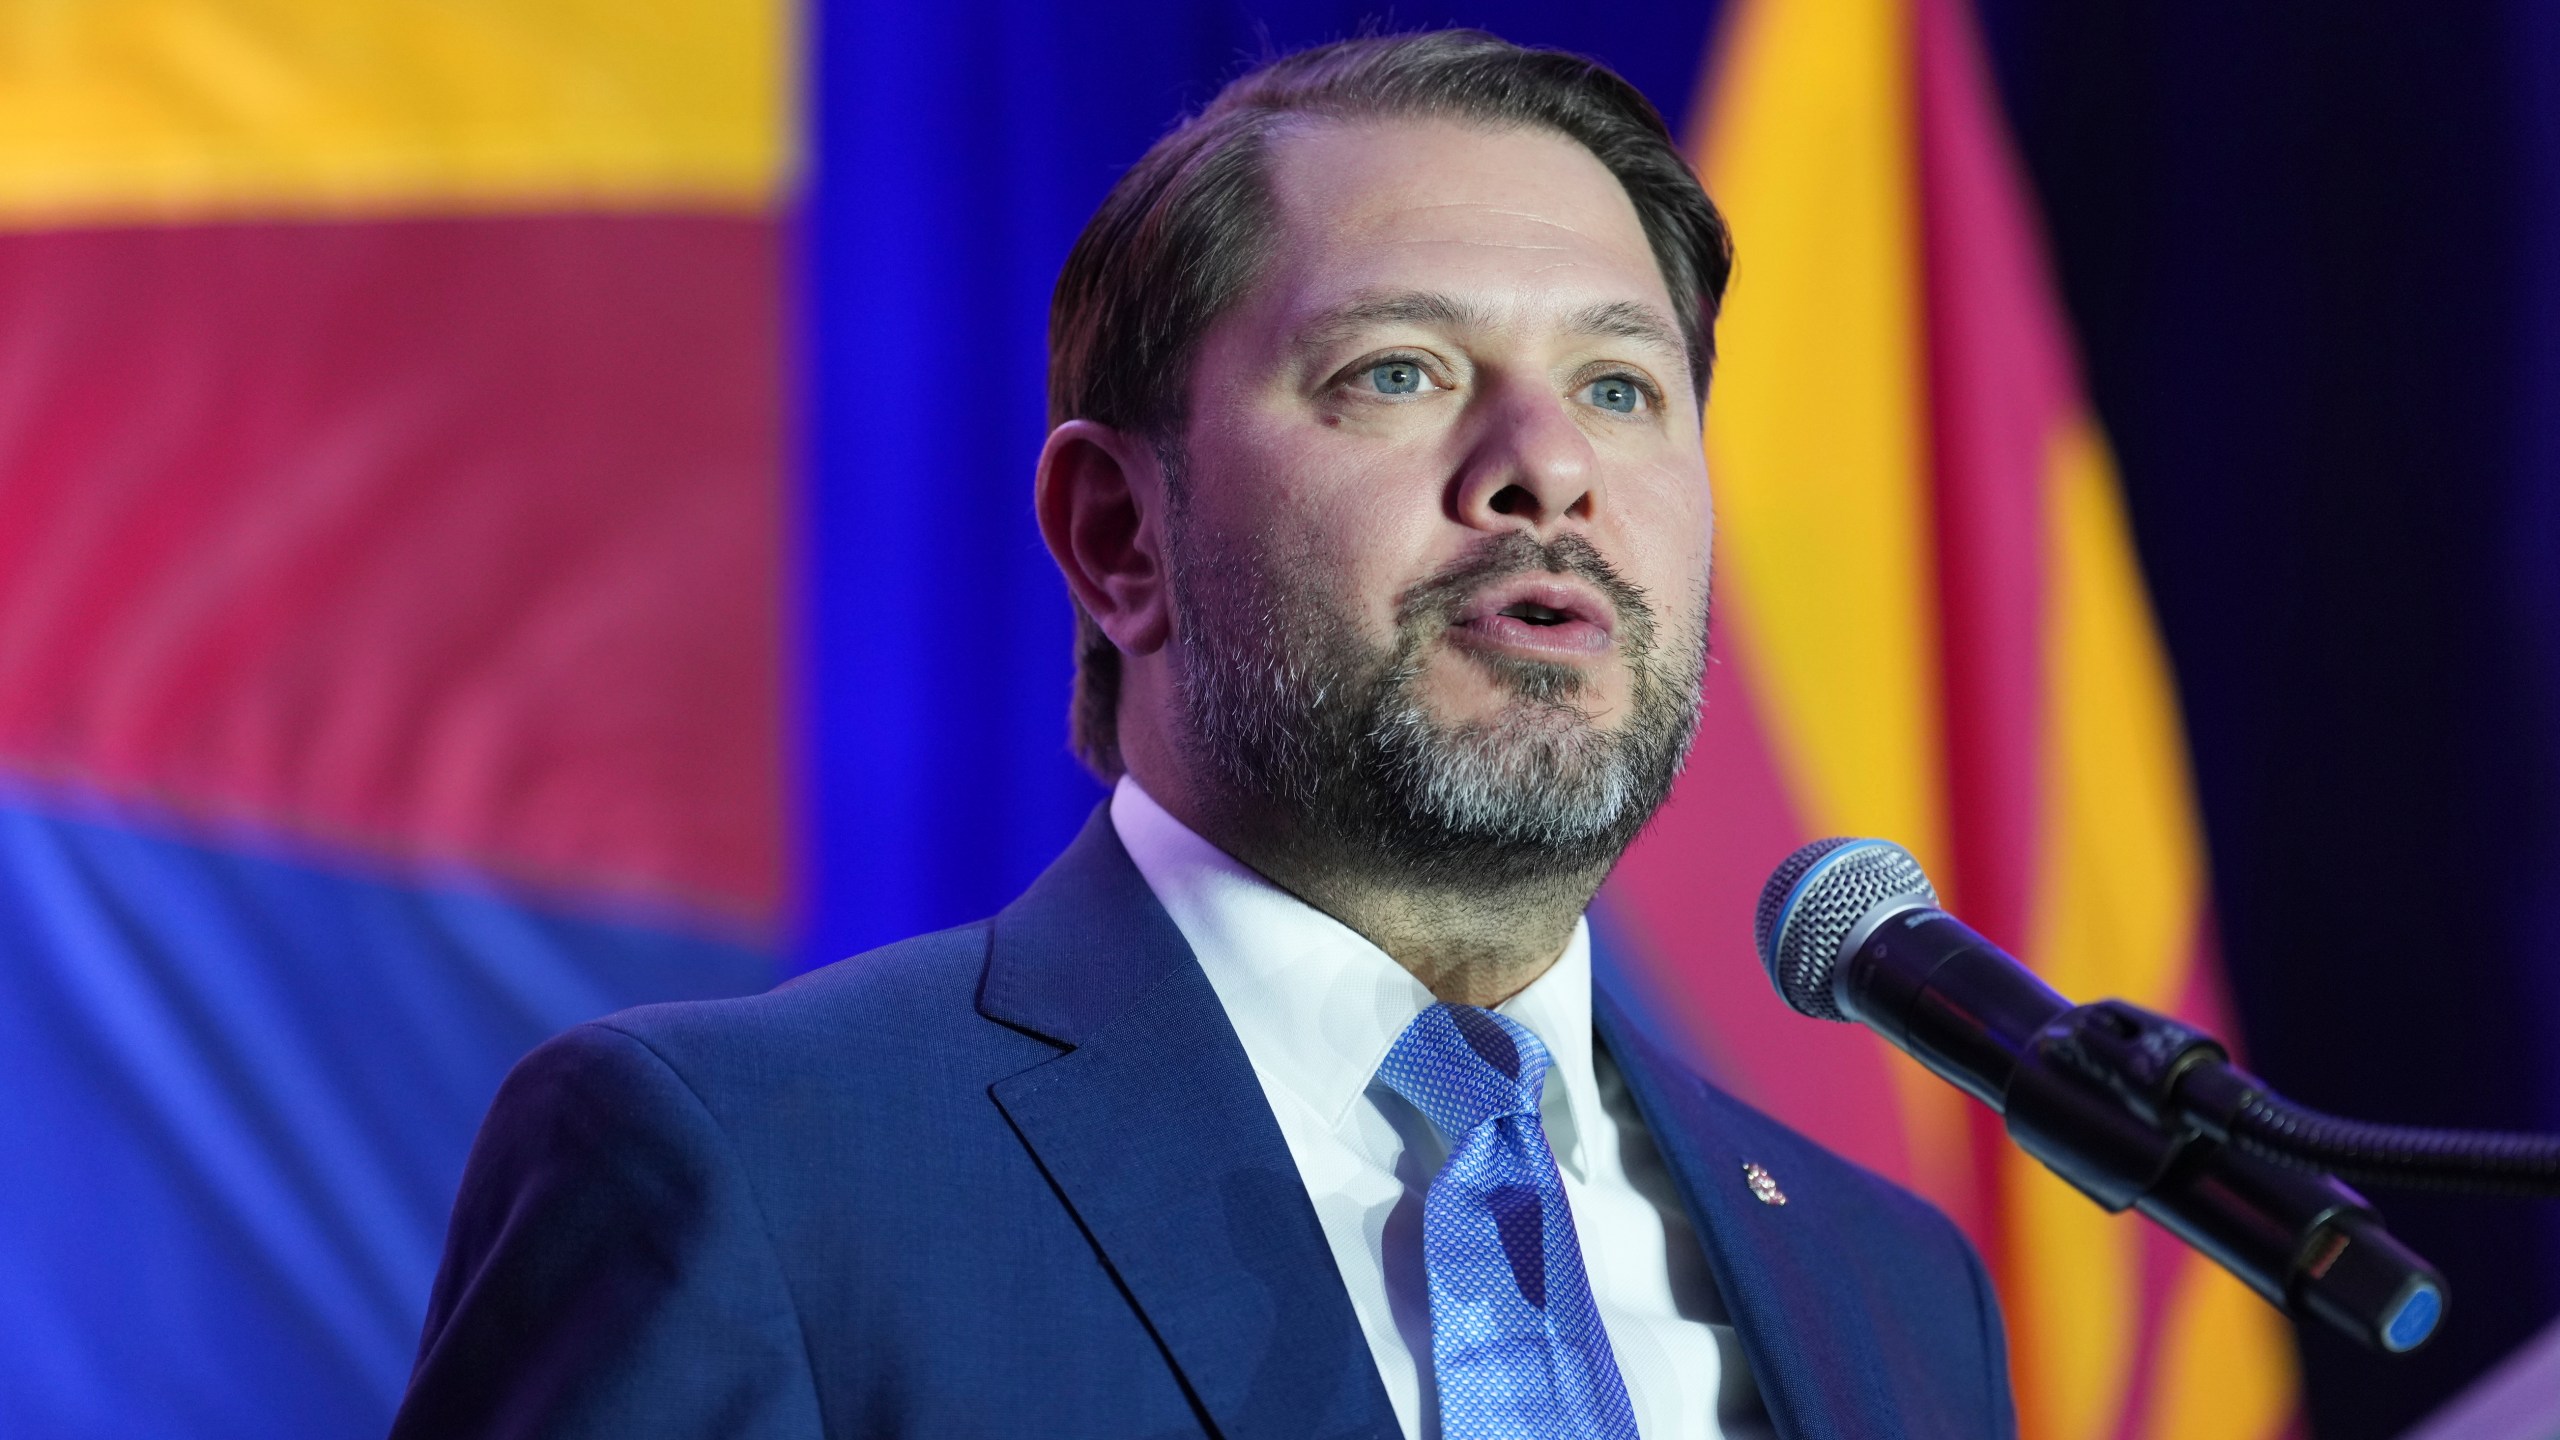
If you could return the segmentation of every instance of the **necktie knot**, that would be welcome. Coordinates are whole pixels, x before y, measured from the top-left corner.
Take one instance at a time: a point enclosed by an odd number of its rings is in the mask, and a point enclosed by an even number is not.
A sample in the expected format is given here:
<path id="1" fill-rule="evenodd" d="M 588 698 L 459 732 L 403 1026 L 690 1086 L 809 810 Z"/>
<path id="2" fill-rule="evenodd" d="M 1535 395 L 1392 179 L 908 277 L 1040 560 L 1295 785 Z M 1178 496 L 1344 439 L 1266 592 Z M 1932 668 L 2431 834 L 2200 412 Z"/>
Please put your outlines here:
<path id="1" fill-rule="evenodd" d="M 1538 1116 L 1550 1059 L 1539 1039 L 1520 1023 L 1487 1009 L 1441 1003 L 1424 1010 L 1408 1025 L 1379 1067 L 1379 1079 L 1427 1116 L 1453 1146 L 1486 1122 L 1505 1115 Z"/>

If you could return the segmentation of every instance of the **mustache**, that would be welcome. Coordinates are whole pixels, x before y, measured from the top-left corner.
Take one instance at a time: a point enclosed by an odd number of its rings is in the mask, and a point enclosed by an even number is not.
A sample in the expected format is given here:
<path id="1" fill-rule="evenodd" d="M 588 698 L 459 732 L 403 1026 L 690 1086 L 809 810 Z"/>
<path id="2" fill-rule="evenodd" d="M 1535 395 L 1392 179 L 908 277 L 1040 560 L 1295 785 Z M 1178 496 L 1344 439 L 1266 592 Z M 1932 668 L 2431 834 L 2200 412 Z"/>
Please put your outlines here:
<path id="1" fill-rule="evenodd" d="M 1651 650 L 1656 621 L 1646 590 L 1625 579 L 1585 537 L 1570 533 L 1542 542 L 1524 531 L 1508 531 L 1488 538 L 1438 572 L 1404 591 L 1397 599 L 1396 618 L 1400 632 L 1411 635 L 1425 627 L 1446 626 L 1479 590 L 1522 574 L 1568 575 L 1592 585 L 1613 609 L 1618 634 L 1630 654 L 1641 655 Z"/>

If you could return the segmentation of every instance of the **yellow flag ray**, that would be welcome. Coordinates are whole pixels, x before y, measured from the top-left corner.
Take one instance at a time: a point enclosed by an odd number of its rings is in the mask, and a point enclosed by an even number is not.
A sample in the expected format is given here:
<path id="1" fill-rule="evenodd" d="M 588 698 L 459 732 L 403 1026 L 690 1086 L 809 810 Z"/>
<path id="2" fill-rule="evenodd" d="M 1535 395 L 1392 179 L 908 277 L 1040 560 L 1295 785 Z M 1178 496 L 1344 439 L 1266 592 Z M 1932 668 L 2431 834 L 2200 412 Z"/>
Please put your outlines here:
<path id="1" fill-rule="evenodd" d="M 2049 472 L 2045 834 L 2031 949 L 2045 978 L 2067 996 L 2117 996 L 2165 1013 L 2177 1010 L 2189 984 L 2205 902 L 2204 852 L 2169 665 L 2150 614 L 2112 466 L 2097 431 L 2083 419 L 2057 436 Z M 2153 1376 L 2129 1373 L 2138 1349 L 2140 1220 L 2107 1216 L 2031 1160 L 2014 1153 L 2003 1159 L 2007 1183 L 2005 1297 L 2012 1310 L 2021 1404 L 2037 1436 L 2112 1438 L 2129 1400 L 2149 1388 L 2147 1435 L 2263 1440 L 2291 1416 L 2295 1367 L 2284 1321 L 2238 1281 L 2197 1254 L 2182 1253 L 2161 1315 Z"/>

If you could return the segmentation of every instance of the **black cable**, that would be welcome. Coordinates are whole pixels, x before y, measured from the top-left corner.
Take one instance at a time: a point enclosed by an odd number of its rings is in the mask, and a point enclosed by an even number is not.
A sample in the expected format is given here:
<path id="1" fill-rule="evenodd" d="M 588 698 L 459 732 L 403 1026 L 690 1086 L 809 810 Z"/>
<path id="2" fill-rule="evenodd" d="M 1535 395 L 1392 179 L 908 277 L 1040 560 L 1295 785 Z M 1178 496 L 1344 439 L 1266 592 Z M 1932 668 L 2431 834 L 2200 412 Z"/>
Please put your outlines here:
<path id="1" fill-rule="evenodd" d="M 2270 1093 L 2243 1073 L 2222 1065 L 2199 1065 L 2180 1078 L 2176 1094 L 2199 1127 L 2243 1152 L 2295 1169 L 2327 1172 L 2351 1183 L 2377 1186 L 2560 1197 L 2560 1136 L 2455 1130 L 2376 1124 L 2327 1115 Z"/>

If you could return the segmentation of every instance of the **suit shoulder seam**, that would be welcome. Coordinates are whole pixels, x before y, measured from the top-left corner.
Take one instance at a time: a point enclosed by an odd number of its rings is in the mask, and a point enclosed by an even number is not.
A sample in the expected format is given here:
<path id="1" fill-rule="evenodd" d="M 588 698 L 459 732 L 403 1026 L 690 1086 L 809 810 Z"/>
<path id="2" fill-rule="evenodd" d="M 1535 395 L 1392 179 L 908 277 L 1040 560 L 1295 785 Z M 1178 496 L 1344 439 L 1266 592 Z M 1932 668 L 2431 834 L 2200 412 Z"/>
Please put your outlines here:
<path id="1" fill-rule="evenodd" d="M 795 1331 L 801 1342 L 803 1367 L 822 1434 L 827 1432 L 824 1394 L 818 1384 L 814 1351 L 802 1313 L 799 1297 L 774 1242 L 771 1220 L 755 1187 L 748 1179 L 732 1138 L 687 1076 L 661 1051 L 645 1037 L 606 1020 L 591 1022 L 592 1028 L 615 1036 L 636 1047 L 673 1080 L 720 1141 L 726 1165 L 736 1176 L 755 1213 L 758 1230 L 765 1240 L 767 1257 L 788 1304 Z"/>

